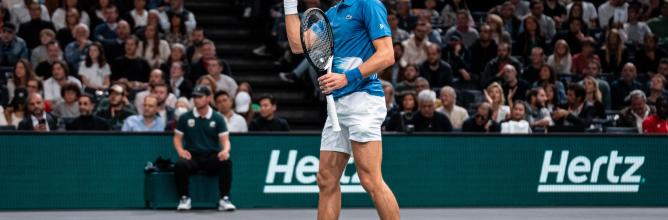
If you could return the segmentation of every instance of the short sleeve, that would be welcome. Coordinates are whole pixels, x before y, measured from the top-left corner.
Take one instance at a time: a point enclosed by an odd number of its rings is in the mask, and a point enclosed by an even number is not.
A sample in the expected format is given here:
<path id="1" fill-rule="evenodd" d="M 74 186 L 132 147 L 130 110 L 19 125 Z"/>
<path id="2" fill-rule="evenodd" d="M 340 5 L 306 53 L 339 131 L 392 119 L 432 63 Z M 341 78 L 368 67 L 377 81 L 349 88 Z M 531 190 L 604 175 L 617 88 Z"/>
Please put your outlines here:
<path id="1" fill-rule="evenodd" d="M 378 0 L 368 0 L 366 1 L 361 1 L 365 3 L 364 4 L 362 10 L 363 15 L 364 19 L 364 24 L 372 40 L 387 36 L 391 36 L 391 32 L 390 27 L 387 21 L 387 12 L 384 5 Z"/>
<path id="2" fill-rule="evenodd" d="M 221 118 L 225 116 L 220 115 L 220 117 L 216 117 L 217 131 L 218 135 L 223 135 L 228 133 L 228 130 L 227 125 L 223 118 Z"/>
<path id="3" fill-rule="evenodd" d="M 187 117 L 185 117 L 187 113 L 185 113 L 179 117 L 175 131 L 177 133 L 183 134 L 187 127 L 186 123 L 187 119 Z"/>
<path id="4" fill-rule="evenodd" d="M 105 64 L 105 65 L 101 67 L 102 74 L 103 76 L 107 76 L 111 75 L 111 72 L 110 67 L 108 63 Z"/>

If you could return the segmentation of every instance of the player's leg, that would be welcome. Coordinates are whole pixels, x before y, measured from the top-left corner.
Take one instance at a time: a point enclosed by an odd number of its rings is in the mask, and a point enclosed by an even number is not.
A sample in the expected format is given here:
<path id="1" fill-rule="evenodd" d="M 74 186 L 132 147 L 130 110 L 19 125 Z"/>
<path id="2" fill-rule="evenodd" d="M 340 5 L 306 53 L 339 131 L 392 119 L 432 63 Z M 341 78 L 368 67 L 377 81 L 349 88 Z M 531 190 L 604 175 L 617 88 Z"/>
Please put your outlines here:
<path id="1" fill-rule="evenodd" d="M 317 180 L 319 188 L 318 218 L 319 220 L 332 219 L 338 219 L 339 217 L 341 206 L 341 201 L 340 180 L 343 172 L 348 162 L 350 155 L 345 153 L 332 151 L 320 151 L 320 157 L 319 170 L 317 176 Z"/>
<path id="2" fill-rule="evenodd" d="M 353 154 L 356 167 L 362 186 L 369 194 L 374 203 L 380 218 L 384 220 L 389 219 L 400 219 L 400 213 L 398 204 L 394 195 L 383 179 L 381 170 L 382 156 L 382 145 L 381 141 L 358 142 L 352 141 Z"/>

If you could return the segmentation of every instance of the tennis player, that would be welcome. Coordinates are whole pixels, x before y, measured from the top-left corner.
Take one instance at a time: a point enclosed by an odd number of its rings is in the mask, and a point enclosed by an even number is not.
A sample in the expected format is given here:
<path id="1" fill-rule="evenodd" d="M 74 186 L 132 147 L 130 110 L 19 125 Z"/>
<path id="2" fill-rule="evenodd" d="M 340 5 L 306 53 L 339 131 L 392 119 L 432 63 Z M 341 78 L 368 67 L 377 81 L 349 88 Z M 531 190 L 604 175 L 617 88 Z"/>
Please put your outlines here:
<path id="1" fill-rule="evenodd" d="M 400 212 L 397 202 L 392 192 L 383 180 L 381 169 L 382 154 L 381 133 L 381 125 L 386 115 L 385 101 L 382 87 L 376 73 L 394 64 L 394 55 L 390 28 L 387 22 L 387 12 L 383 4 L 378 0 L 342 0 L 325 12 L 332 26 L 334 40 L 332 73 L 324 75 L 318 79 L 321 88 L 325 94 L 332 93 L 335 100 L 341 131 L 333 132 L 330 117 L 325 123 L 321 140 L 319 169 L 317 179 L 320 191 L 318 209 L 318 219 L 338 219 L 340 213 L 341 203 L 340 179 L 351 154 L 353 155 L 359 177 L 362 185 L 372 199 L 381 219 L 400 219 Z M 292 52 L 298 54 L 303 53 L 300 38 L 300 20 L 297 9 L 298 0 L 284 0 L 287 33 Z"/>

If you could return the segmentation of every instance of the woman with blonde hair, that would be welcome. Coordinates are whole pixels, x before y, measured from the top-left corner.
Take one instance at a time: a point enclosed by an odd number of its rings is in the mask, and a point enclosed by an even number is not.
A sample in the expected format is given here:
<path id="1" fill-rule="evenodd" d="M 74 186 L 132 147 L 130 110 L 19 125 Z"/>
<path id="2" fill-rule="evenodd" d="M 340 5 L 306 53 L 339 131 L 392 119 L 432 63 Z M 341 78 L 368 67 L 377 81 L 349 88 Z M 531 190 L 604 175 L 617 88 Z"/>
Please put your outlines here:
<path id="1" fill-rule="evenodd" d="M 583 81 L 584 88 L 586 93 L 585 100 L 585 105 L 593 107 L 595 112 L 594 117 L 597 118 L 606 118 L 604 105 L 602 102 L 602 94 L 599 89 L 598 82 L 594 77 L 590 76 L 586 76 Z"/>
<path id="2" fill-rule="evenodd" d="M 506 102 L 502 86 L 499 83 L 495 82 L 489 85 L 484 91 L 486 99 L 486 101 L 492 105 L 493 112 L 492 117 L 493 120 L 500 123 L 506 119 L 506 117 L 510 111 L 510 107 L 504 103 Z"/>
<path id="3" fill-rule="evenodd" d="M 556 42 L 554 48 L 554 53 L 548 57 L 547 64 L 553 68 L 556 73 L 571 73 L 572 63 L 572 57 L 568 43 L 562 39 Z"/>

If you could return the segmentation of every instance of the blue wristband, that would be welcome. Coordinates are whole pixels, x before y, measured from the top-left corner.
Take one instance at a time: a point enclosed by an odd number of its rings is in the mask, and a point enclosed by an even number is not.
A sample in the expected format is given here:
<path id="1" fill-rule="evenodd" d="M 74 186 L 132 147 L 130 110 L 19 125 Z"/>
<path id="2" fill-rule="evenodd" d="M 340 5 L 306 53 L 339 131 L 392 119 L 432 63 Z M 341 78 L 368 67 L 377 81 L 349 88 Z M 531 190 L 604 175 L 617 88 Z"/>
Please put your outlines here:
<path id="1" fill-rule="evenodd" d="M 347 79 L 348 84 L 351 84 L 355 82 L 359 81 L 363 79 L 363 76 L 359 69 L 360 68 L 356 68 L 345 72 L 345 75 Z"/>

